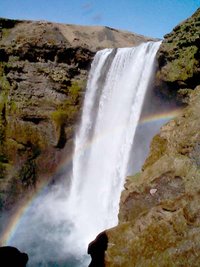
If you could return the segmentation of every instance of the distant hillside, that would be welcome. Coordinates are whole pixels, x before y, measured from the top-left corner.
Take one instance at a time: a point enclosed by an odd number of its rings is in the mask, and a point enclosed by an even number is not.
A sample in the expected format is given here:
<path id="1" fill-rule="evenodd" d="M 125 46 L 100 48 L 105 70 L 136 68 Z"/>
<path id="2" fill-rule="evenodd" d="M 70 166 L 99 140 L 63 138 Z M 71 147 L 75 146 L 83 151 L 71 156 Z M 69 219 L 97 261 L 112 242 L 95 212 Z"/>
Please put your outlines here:
<path id="1" fill-rule="evenodd" d="M 45 42 L 50 45 L 57 44 L 64 44 L 68 46 L 80 46 L 88 49 L 92 51 L 96 51 L 100 49 L 107 48 L 127 47 L 134 46 L 146 41 L 153 40 L 153 38 L 146 37 L 142 35 L 137 34 L 126 31 L 117 30 L 109 27 L 97 26 L 86 26 L 66 24 L 53 23 L 44 21 L 20 21 L 16 20 L 0 19 L 0 25 L 3 29 L 10 28 L 10 33 L 8 38 L 4 38 L 3 43 L 7 45 L 14 40 L 18 42 L 20 38 L 21 43 L 28 42 L 36 42 L 40 44 Z"/>

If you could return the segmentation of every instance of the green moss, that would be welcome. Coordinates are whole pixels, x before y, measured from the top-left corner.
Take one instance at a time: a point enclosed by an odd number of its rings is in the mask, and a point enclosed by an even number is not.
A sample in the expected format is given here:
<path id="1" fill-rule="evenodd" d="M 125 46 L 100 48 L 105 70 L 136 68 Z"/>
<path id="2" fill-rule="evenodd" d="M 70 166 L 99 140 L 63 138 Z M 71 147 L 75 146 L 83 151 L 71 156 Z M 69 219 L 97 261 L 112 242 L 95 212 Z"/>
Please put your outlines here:
<path id="1" fill-rule="evenodd" d="M 1 152 L 0 163 L 0 179 L 4 179 L 9 172 L 11 168 L 11 165 L 8 161 L 7 155 L 2 153 Z"/>
<path id="2" fill-rule="evenodd" d="M 55 111 L 51 113 L 51 117 L 54 122 L 55 122 L 57 126 L 64 125 L 71 123 L 73 123 L 74 119 L 75 119 L 79 109 L 79 101 L 80 93 L 82 90 L 82 88 L 78 82 L 72 82 L 72 84 L 69 88 L 68 86 L 68 98 L 59 105 Z"/>
<path id="3" fill-rule="evenodd" d="M 82 85 L 81 87 L 80 83 L 76 82 L 72 82 L 72 84 L 69 88 L 68 86 L 69 94 L 69 95 L 72 100 L 72 102 L 73 102 L 75 103 L 78 99 L 80 95 L 80 91 L 82 90 Z"/>
<path id="4" fill-rule="evenodd" d="M 5 75 L 5 74 L 1 76 L 0 79 L 0 85 L 2 90 L 8 91 L 10 89 L 10 85 Z"/>
<path id="5" fill-rule="evenodd" d="M 41 151 L 47 147 L 47 143 L 48 143 L 47 137 L 42 134 L 39 129 L 38 129 L 33 125 L 29 123 L 22 123 L 19 121 L 15 120 L 11 122 L 8 122 L 6 129 L 6 139 L 4 145 L 6 148 L 6 152 L 9 158 L 14 160 L 21 157 L 25 157 L 36 158 L 39 154 L 40 156 Z"/>
<path id="6" fill-rule="evenodd" d="M 7 100 L 10 88 L 10 84 L 9 81 L 8 81 L 4 71 L 5 65 L 6 64 L 0 63 L 0 117 L 2 112 L 2 111 L 5 107 L 6 104 L 7 106 Z"/>
<path id="7" fill-rule="evenodd" d="M 141 172 L 139 172 L 137 173 L 132 176 L 130 176 L 126 177 L 126 182 L 127 182 L 130 183 L 128 182 L 133 183 L 131 182 L 137 183 L 137 181 L 139 181 L 141 174 Z"/>
<path id="8" fill-rule="evenodd" d="M 0 94 L 0 114 L 1 114 L 7 100 L 7 98 L 5 94 L 4 93 L 4 92 Z"/>
<path id="9" fill-rule="evenodd" d="M 164 67 L 163 68 L 161 73 L 165 80 L 168 81 L 173 82 L 177 80 L 181 80 L 184 81 L 190 78 L 194 75 L 194 71 L 198 66 L 198 62 L 195 58 L 195 54 L 197 53 L 198 49 L 196 46 L 190 46 L 183 49 L 182 50 L 178 58 L 170 62 Z"/>
<path id="10" fill-rule="evenodd" d="M 77 111 L 78 111 L 76 106 L 72 106 L 68 105 L 68 106 L 58 108 L 56 111 L 52 112 L 51 116 L 53 121 L 55 121 L 55 122 L 57 126 L 65 124 L 68 122 L 72 122 L 70 121 L 74 120 L 76 113 L 77 115 Z"/>
<path id="11" fill-rule="evenodd" d="M 0 123 L 0 148 L 2 151 L 1 144 L 2 146 L 5 139 L 5 129 L 4 124 L 3 126 L 1 120 Z"/>
<path id="12" fill-rule="evenodd" d="M 167 148 L 167 140 L 162 138 L 159 134 L 155 136 L 154 137 L 151 144 L 149 157 L 146 160 L 142 168 L 143 170 L 150 166 L 160 158 L 165 152 Z"/>
<path id="13" fill-rule="evenodd" d="M 10 109 L 10 113 L 13 114 L 15 114 L 15 116 L 18 110 L 18 108 L 16 102 L 12 101 L 10 101 L 9 105 Z"/>
<path id="14" fill-rule="evenodd" d="M 8 36 L 9 36 L 11 30 L 6 28 L 2 29 L 2 37 L 5 38 Z"/>

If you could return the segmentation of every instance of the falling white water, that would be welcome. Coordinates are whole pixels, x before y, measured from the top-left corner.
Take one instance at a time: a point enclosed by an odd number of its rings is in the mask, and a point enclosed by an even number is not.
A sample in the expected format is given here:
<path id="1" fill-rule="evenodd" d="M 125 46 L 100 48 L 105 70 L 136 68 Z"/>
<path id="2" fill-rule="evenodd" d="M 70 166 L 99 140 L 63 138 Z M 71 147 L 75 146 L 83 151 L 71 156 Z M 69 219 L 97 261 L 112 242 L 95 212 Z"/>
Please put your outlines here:
<path id="1" fill-rule="evenodd" d="M 89 259 L 86 255 L 88 243 L 94 239 L 99 232 L 117 224 L 117 218 L 120 195 L 127 172 L 133 141 L 145 94 L 153 69 L 155 55 L 161 43 L 146 43 L 134 48 L 106 49 L 97 53 L 92 64 L 87 87 L 83 109 L 81 125 L 75 139 L 75 148 L 73 160 L 73 172 L 70 193 L 66 189 L 62 182 L 46 188 L 31 204 L 18 223 L 15 230 L 7 241 L 7 245 L 15 246 L 29 255 L 29 261 L 28 266 L 33 267 L 82 267 L 87 265 Z"/>
<path id="2" fill-rule="evenodd" d="M 117 224 L 117 217 L 119 206 L 120 195 L 126 175 L 129 157 L 146 90 L 152 74 L 155 56 L 161 42 L 148 42 L 134 48 L 106 49 L 98 52 L 94 59 L 90 73 L 87 88 L 83 109 L 81 125 L 75 139 L 75 150 L 73 160 L 73 173 L 71 189 L 67 205 L 67 210 L 68 216 L 73 223 L 73 229 L 68 239 L 72 245 L 76 239 L 77 246 L 73 246 L 74 254 L 80 254 L 85 249 L 90 241 L 94 239 L 97 234 L 106 228 L 112 227 Z"/>

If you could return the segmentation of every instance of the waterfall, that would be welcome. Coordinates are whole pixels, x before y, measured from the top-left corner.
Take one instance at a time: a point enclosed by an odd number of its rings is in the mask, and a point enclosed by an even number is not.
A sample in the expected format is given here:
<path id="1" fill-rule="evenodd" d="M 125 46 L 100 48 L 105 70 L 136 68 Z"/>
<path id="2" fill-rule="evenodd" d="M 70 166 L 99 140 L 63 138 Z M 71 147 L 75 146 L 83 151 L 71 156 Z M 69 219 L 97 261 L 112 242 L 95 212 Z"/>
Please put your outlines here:
<path id="1" fill-rule="evenodd" d="M 97 53 L 91 66 L 83 108 L 81 124 L 75 138 L 75 148 L 73 160 L 73 168 L 72 183 L 66 210 L 70 219 L 73 223 L 72 233 L 69 237 L 70 242 L 74 243 L 74 239 L 78 240 L 78 245 L 73 248 L 75 254 L 86 248 L 89 242 L 94 239 L 97 234 L 103 230 L 117 224 L 117 217 L 120 197 L 127 171 L 127 166 L 131 149 L 145 94 L 152 73 L 155 56 L 161 42 L 148 42 L 134 48 L 105 49 Z"/>
<path id="2" fill-rule="evenodd" d="M 90 257 L 86 257 L 87 245 L 103 230 L 116 225 L 120 196 L 127 173 L 128 165 L 135 133 L 147 87 L 153 70 L 155 55 L 161 42 L 149 42 L 133 48 L 107 49 L 97 52 L 93 61 L 88 81 L 82 114 L 81 124 L 76 134 L 75 141 L 71 187 L 69 192 L 61 183 L 47 188 L 35 199 L 22 217 L 7 245 L 15 246 L 21 250 L 27 252 L 30 258 L 28 266 L 33 267 L 59 266 L 68 267 L 78 267 L 87 266 Z"/>

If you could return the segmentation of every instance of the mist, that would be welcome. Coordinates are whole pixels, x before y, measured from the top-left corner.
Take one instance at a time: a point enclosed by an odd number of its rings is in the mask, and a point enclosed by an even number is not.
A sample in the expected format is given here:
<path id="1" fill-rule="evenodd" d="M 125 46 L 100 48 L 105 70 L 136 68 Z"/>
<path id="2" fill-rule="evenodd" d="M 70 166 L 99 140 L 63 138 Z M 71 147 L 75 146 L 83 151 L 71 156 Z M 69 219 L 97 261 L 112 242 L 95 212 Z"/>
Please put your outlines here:
<path id="1" fill-rule="evenodd" d="M 41 267 L 50 266 L 82 266 L 84 260 L 81 254 L 74 245 L 79 240 L 75 240 L 70 236 L 73 232 L 73 224 L 69 220 L 67 212 L 67 190 L 60 183 L 46 188 L 40 194 L 31 204 L 27 209 L 21 218 L 19 223 L 12 238 L 9 240 L 8 245 L 14 246 L 21 250 L 26 252 L 29 256 L 28 266 L 43 266 Z M 86 254 L 84 250 L 81 253 Z"/>

